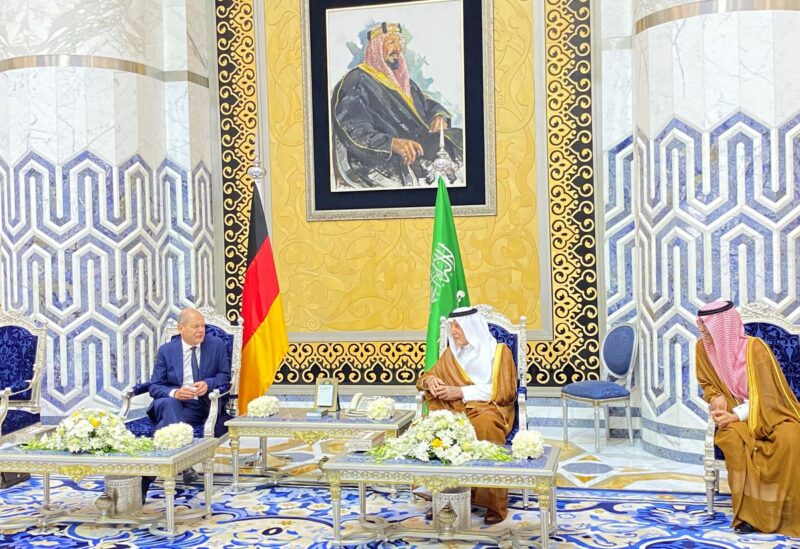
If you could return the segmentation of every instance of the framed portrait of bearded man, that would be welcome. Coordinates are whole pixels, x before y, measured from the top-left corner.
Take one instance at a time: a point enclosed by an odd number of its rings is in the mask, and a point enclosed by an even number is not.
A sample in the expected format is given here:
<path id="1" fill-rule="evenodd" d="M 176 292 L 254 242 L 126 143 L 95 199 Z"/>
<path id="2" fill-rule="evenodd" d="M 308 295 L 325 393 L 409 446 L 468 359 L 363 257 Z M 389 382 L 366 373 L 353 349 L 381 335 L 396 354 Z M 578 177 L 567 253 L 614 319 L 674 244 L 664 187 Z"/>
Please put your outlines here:
<path id="1" fill-rule="evenodd" d="M 439 177 L 445 180 L 455 215 L 494 215 L 496 211 L 494 103 L 491 0 L 417 0 L 413 1 L 347 0 L 302 0 L 303 12 L 307 220 L 432 217 Z"/>

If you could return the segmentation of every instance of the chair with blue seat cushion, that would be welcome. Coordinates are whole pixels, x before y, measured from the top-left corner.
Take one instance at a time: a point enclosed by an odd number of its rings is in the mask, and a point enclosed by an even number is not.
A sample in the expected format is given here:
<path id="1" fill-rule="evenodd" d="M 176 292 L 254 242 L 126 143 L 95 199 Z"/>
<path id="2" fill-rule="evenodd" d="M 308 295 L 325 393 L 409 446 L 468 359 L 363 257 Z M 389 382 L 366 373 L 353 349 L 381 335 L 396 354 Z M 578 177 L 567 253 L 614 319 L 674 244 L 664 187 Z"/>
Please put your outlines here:
<path id="1" fill-rule="evenodd" d="M 746 335 L 762 339 L 770 348 L 795 395 L 800 399 L 800 327 L 789 322 L 784 318 L 770 310 L 767 305 L 751 303 L 743 306 L 740 311 Z M 704 479 L 706 484 L 707 504 L 707 513 L 714 514 L 714 495 L 719 491 L 719 472 L 726 468 L 723 453 L 714 443 L 714 437 L 716 433 L 716 426 L 709 414 L 705 439 L 704 460 Z"/>
<path id="2" fill-rule="evenodd" d="M 227 427 L 223 424 L 237 415 L 236 406 L 241 359 L 242 337 L 243 331 L 241 325 L 233 325 L 223 316 L 216 313 L 213 309 L 199 308 L 205 319 L 207 334 L 221 339 L 224 343 L 231 362 L 231 382 L 227 385 L 210 392 L 209 397 L 211 404 L 208 417 L 204 425 L 194 426 L 195 438 L 214 437 L 222 440 L 227 438 Z M 149 392 L 150 380 L 136 384 L 123 393 L 123 403 L 120 413 L 126 420 L 126 427 L 137 436 L 153 436 L 156 426 L 146 414 L 140 417 L 131 418 L 132 398 Z M 165 333 L 164 341 L 168 342 L 179 336 L 177 332 L 177 326 L 173 320 Z"/>
<path id="3" fill-rule="evenodd" d="M 605 421 L 607 434 L 609 430 L 609 420 L 608 405 L 614 403 L 624 403 L 626 414 L 630 443 L 633 444 L 633 434 L 630 403 L 630 387 L 632 370 L 635 363 L 638 339 L 635 327 L 630 324 L 625 323 L 614 326 L 605 336 L 601 350 L 601 359 L 606 380 L 590 380 L 572 383 L 565 386 L 561 390 L 564 442 L 568 443 L 568 400 L 592 404 L 594 408 L 595 450 L 599 452 L 599 406 L 605 406 Z"/>
<path id="4" fill-rule="evenodd" d="M 18 311 L 0 310 L 0 390 L 4 393 L 0 400 L 0 442 L 21 442 L 32 436 L 32 429 L 40 424 L 40 399 L 42 378 L 44 374 L 47 338 L 45 328 L 37 326 L 28 316 Z"/>

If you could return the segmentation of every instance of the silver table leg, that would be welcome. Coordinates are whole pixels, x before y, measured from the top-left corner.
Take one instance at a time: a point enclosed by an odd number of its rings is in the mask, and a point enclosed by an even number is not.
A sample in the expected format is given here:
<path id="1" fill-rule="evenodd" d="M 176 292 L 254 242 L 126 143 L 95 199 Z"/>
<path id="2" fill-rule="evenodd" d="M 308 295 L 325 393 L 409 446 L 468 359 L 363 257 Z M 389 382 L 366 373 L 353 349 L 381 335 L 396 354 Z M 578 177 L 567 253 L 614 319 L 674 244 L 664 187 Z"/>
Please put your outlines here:
<path id="1" fill-rule="evenodd" d="M 239 478 L 240 474 L 239 453 L 240 443 L 238 434 L 230 433 L 230 441 L 231 455 L 233 470 L 233 491 L 235 492 L 239 490 Z"/>
<path id="2" fill-rule="evenodd" d="M 341 495 L 341 485 L 339 480 L 330 480 L 330 487 L 333 519 L 334 547 L 341 547 L 341 503 L 340 499 Z"/>
<path id="3" fill-rule="evenodd" d="M 360 516 L 363 520 L 366 516 L 366 487 L 365 482 L 359 482 L 359 494 Z"/>
<path id="4" fill-rule="evenodd" d="M 167 521 L 165 534 L 170 537 L 174 537 L 176 535 L 175 526 L 175 508 L 174 501 L 176 490 L 176 483 L 174 478 L 164 478 L 164 488 L 166 499 L 165 503 L 166 507 L 166 517 Z"/>
<path id="5" fill-rule="evenodd" d="M 551 515 L 556 513 L 553 507 L 553 501 L 551 497 L 551 492 L 552 486 L 548 480 L 542 480 L 537 483 L 538 504 L 540 511 L 541 533 L 540 545 L 542 549 L 547 549 L 549 546 L 550 529 L 552 519 Z"/>
<path id="6" fill-rule="evenodd" d="M 42 509 L 46 511 L 51 509 L 50 502 L 50 473 L 43 473 L 42 477 L 43 489 L 43 504 Z"/>
<path id="7" fill-rule="evenodd" d="M 263 477 L 267 474 L 268 470 L 267 453 L 268 442 L 266 436 L 262 436 L 260 439 L 260 449 L 261 457 L 260 473 Z"/>
<path id="8" fill-rule="evenodd" d="M 214 465 L 214 460 L 213 459 L 207 459 L 204 463 L 204 479 L 205 501 L 205 513 L 204 518 L 207 519 L 211 518 L 212 512 L 212 497 L 213 487 Z"/>

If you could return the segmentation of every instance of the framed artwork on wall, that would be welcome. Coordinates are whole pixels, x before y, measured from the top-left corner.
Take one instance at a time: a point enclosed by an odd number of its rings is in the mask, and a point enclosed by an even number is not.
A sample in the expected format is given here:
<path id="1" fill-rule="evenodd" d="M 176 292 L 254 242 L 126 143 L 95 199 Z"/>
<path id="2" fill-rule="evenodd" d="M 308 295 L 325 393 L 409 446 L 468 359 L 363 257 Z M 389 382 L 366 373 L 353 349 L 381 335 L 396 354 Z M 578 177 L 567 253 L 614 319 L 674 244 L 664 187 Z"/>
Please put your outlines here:
<path id="1" fill-rule="evenodd" d="M 308 221 L 432 216 L 437 184 L 433 163 L 442 148 L 454 165 L 446 180 L 455 215 L 494 215 L 496 210 L 494 101 L 491 0 L 302 0 L 306 168 L 307 216 Z"/>

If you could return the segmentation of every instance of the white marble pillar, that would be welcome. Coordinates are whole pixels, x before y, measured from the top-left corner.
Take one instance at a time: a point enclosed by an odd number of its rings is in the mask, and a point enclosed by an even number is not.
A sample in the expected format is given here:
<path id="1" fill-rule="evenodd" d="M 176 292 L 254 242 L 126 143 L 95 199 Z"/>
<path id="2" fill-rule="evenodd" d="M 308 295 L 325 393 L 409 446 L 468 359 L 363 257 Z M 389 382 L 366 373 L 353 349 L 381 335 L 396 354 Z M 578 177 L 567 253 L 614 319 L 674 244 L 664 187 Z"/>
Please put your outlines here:
<path id="1" fill-rule="evenodd" d="M 208 12 L 214 4 L 184 0 L 61 0 L 30 0 L 24 3 L 0 2 L 0 121 L 0 229 L 0 306 L 24 310 L 48 326 L 48 359 L 43 391 L 44 415 L 60 415 L 79 406 L 116 406 L 121 391 L 131 383 L 148 378 L 159 339 L 168 317 L 185 305 L 213 305 L 213 284 L 208 67 Z"/>
<path id="2" fill-rule="evenodd" d="M 644 448 L 661 455 L 687 461 L 699 461 L 707 412 L 695 379 L 694 346 L 697 335 L 694 321 L 697 307 L 718 298 L 731 298 L 738 304 L 755 301 L 767 304 L 791 320 L 800 320 L 800 287 L 797 270 L 800 245 L 800 70 L 795 53 L 800 50 L 800 11 L 769 11 L 770 0 L 752 1 L 752 8 L 734 12 L 748 3 L 639 0 L 635 3 L 633 109 L 635 132 L 635 214 L 638 225 L 638 311 L 642 337 L 641 407 Z"/>
<path id="3" fill-rule="evenodd" d="M 637 266 L 635 247 L 633 188 L 633 102 L 632 81 L 633 59 L 633 0 L 619 0 L 612 3 L 600 3 L 595 20 L 599 21 L 599 27 L 593 30 L 601 37 L 594 43 L 600 47 L 599 75 L 595 78 L 595 88 L 600 99 L 599 117 L 596 126 L 599 130 L 598 140 L 602 153 L 598 164 L 602 178 L 604 194 L 604 268 L 606 295 L 606 324 L 610 326 L 616 323 L 636 320 L 635 274 Z"/>
<path id="4" fill-rule="evenodd" d="M 595 112 L 595 138 L 598 145 L 597 178 L 602 182 L 603 198 L 603 238 L 598 240 L 603 243 L 603 279 L 605 283 L 604 333 L 617 324 L 623 322 L 637 323 L 636 275 L 639 263 L 635 247 L 636 240 L 633 195 L 633 105 L 632 84 L 633 56 L 633 0 L 596 3 L 597 13 L 593 13 L 596 57 L 594 88 L 597 105 Z M 611 435 L 618 438 L 628 438 L 627 424 L 623 407 L 610 407 L 610 419 Z M 639 433 L 639 375 L 635 374 L 632 388 L 632 406 L 634 430 Z"/>

